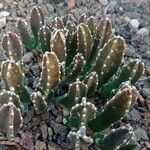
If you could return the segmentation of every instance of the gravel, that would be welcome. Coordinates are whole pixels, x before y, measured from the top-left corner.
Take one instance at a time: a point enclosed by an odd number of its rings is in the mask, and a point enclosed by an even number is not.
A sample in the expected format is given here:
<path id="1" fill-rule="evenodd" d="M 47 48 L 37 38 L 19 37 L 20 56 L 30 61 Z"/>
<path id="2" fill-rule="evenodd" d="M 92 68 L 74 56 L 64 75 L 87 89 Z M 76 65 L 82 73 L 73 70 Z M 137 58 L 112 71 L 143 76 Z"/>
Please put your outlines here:
<path id="1" fill-rule="evenodd" d="M 130 120 L 139 122 L 141 120 L 141 116 L 139 111 L 135 108 L 134 108 L 127 114 L 127 118 Z"/>
<path id="2" fill-rule="evenodd" d="M 53 129 L 55 134 L 61 133 L 65 132 L 65 131 L 67 128 L 68 127 L 62 124 L 58 123 L 57 123 L 53 121 L 51 121 L 50 124 Z"/>
<path id="3" fill-rule="evenodd" d="M 142 139 L 143 140 L 147 140 L 148 141 L 149 140 L 147 134 L 148 133 L 144 130 L 140 128 L 136 128 L 138 129 L 134 130 L 135 137 L 137 141 L 140 141 Z"/>
<path id="4" fill-rule="evenodd" d="M 150 98 L 150 88 L 143 88 L 142 91 L 143 96 L 148 98 L 149 100 Z"/>

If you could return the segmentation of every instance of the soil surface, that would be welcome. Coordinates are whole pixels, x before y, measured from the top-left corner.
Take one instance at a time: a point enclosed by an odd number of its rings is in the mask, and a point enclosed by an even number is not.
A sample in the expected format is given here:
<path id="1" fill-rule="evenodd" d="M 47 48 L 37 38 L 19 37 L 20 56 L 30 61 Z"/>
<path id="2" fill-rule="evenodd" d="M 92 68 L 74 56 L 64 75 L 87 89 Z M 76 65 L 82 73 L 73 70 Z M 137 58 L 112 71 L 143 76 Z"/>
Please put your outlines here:
<path id="1" fill-rule="evenodd" d="M 17 30 L 15 24 L 18 18 L 27 18 L 27 16 L 32 7 L 36 5 L 40 5 L 47 18 L 50 19 L 56 16 L 60 17 L 64 16 L 68 13 L 72 14 L 74 18 L 78 18 L 81 14 L 86 13 L 95 16 L 99 19 L 103 16 L 109 17 L 112 22 L 113 30 L 114 34 L 123 36 L 126 40 L 125 61 L 132 59 L 138 59 L 145 63 L 145 73 L 137 83 L 136 86 L 139 91 L 139 96 L 138 100 L 134 106 L 121 123 L 125 123 L 129 124 L 133 127 L 135 135 L 139 150 L 150 150 L 150 32 L 150 1 L 148 0 L 109 0 L 111 1 L 105 0 L 81 0 L 83 1 L 77 0 L 75 8 L 69 10 L 66 2 L 62 1 L 57 3 L 51 2 L 51 0 L 0 0 L 0 42 L 3 35 L 8 31 L 13 31 L 17 33 Z M 60 109 L 53 105 L 51 105 L 48 111 L 41 115 L 36 115 L 33 110 L 32 105 L 29 109 L 28 112 L 24 114 L 24 119 L 23 126 L 21 130 L 19 130 L 17 141 L 22 145 L 20 149 L 29 150 L 33 150 L 31 149 L 40 150 L 63 150 L 67 150 L 72 149 L 72 145 L 65 139 L 69 131 L 68 127 L 62 123 L 63 117 Z M 26 75 L 30 78 L 28 84 L 33 88 L 37 85 L 39 77 L 40 72 L 40 68 L 39 63 L 41 59 L 36 53 L 26 52 L 23 57 L 24 65 L 26 72 L 31 72 Z M 0 139 L 0 145 L 3 144 L 0 148 L 0 150 L 5 150 L 13 147 L 16 148 L 21 146 L 14 142 L 2 141 Z M 5 60 L 4 56 L 0 53 L 0 61 Z M 1 89 L 3 85 L 1 82 Z"/>

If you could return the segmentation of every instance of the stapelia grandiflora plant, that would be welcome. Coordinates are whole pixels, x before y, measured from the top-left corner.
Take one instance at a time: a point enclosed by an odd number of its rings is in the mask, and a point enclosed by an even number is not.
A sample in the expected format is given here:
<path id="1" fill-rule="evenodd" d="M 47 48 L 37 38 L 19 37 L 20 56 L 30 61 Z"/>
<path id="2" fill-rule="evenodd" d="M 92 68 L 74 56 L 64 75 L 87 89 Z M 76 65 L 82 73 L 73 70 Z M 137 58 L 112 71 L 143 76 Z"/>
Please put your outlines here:
<path id="1" fill-rule="evenodd" d="M 1 63 L 1 76 L 5 84 L 5 89 L 2 89 L 0 93 L 0 115 L 4 117 L 0 117 L 0 130 L 6 133 L 6 134 L 9 139 L 13 139 L 16 132 L 22 123 L 21 111 L 27 110 L 29 104 L 32 103 L 37 114 L 39 114 L 47 110 L 49 104 L 53 103 L 59 105 L 63 108 L 64 119 L 64 123 L 71 127 L 68 136 L 75 150 L 86 149 L 90 145 L 94 143 L 95 145 L 103 150 L 113 150 L 117 149 L 122 150 L 126 149 L 130 150 L 135 148 L 133 137 L 133 129 L 128 125 L 115 129 L 109 128 L 122 119 L 131 108 L 135 102 L 138 96 L 138 92 L 134 86 L 135 82 L 143 75 L 144 65 L 138 60 L 132 60 L 124 65 L 125 42 L 123 38 L 112 34 L 112 29 L 110 20 L 106 18 L 102 18 L 99 23 L 93 16 L 88 18 L 83 14 L 77 21 L 70 20 L 69 17 L 62 20 L 58 18 L 54 18 L 50 23 L 46 22 L 41 8 L 37 6 L 32 9 L 29 16 L 29 21 L 18 20 L 17 25 L 19 33 L 19 36 L 13 32 L 9 32 L 3 37 L 2 42 L 3 51 L 7 59 Z M 27 78 L 24 72 L 22 59 L 23 53 L 23 47 L 33 52 L 38 51 L 42 54 L 41 71 L 40 78 L 36 88 L 34 90 L 27 86 Z M 100 108 L 93 103 L 90 97 L 97 91 L 100 96 L 99 101 L 105 98 L 105 103 L 103 107 Z"/>

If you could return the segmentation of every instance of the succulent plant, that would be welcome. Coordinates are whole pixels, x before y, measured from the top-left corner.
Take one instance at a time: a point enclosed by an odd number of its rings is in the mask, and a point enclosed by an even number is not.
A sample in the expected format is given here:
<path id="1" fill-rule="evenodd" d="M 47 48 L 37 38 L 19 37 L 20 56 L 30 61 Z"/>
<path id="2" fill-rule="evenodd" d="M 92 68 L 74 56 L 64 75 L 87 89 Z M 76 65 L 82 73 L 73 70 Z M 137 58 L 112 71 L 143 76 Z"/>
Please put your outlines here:
<path id="1" fill-rule="evenodd" d="M 16 132 L 21 125 L 22 119 L 20 109 L 17 109 L 15 105 L 13 103 L 9 102 L 8 104 L 5 104 L 0 107 L 0 113 L 1 117 L 0 122 L 0 130 L 6 133 L 7 136 L 9 140 L 12 140 L 13 139 L 15 134 L 16 134 Z"/>
<path id="2" fill-rule="evenodd" d="M 19 108 L 23 110 L 32 102 L 36 113 L 39 114 L 47 109 L 49 103 L 54 103 L 61 106 L 63 108 L 64 118 L 64 123 L 68 125 L 71 130 L 68 137 L 72 142 L 74 149 L 79 150 L 88 146 L 94 142 L 99 147 L 103 150 L 127 149 L 127 148 L 131 149 L 136 146 L 132 143 L 132 138 L 131 128 L 127 126 L 122 128 L 109 130 L 111 126 L 121 120 L 131 108 L 136 100 L 138 93 L 136 89 L 133 85 L 141 76 L 144 70 L 144 65 L 138 60 L 133 60 L 126 64 L 124 64 L 124 56 L 125 42 L 123 38 L 124 37 L 112 35 L 112 29 L 110 20 L 106 18 L 102 18 L 97 27 L 96 18 L 92 17 L 87 18 L 85 15 L 81 15 L 77 22 L 70 20 L 55 18 L 49 24 L 44 20 L 44 16 L 40 7 L 38 6 L 32 9 L 29 16 L 29 26 L 26 21 L 18 20 L 17 25 L 20 36 L 20 38 L 14 33 L 10 32 L 3 37 L 2 43 L 3 51 L 6 56 L 7 60 L 2 62 L 1 69 L 1 75 L 5 85 L 5 89 L 0 96 L 0 112 L 3 115 L 7 114 L 4 118 L 4 120 L 0 120 L 0 129 L 6 133 L 11 140 L 11 137 L 8 133 L 9 128 L 5 128 L 3 122 L 7 124 L 7 127 L 13 124 L 12 136 L 21 123 Z M 34 51 L 38 51 L 42 54 L 41 71 L 37 87 L 34 89 L 27 87 L 26 80 L 26 76 L 24 73 L 22 58 L 23 52 L 20 40 L 21 39 L 24 47 Z M 106 98 L 104 106 L 100 108 L 93 103 L 90 98 L 97 91 L 101 97 L 98 99 Z M 6 122 L 10 117 L 9 111 L 14 111 L 13 115 L 17 115 L 8 124 Z M 104 143 L 111 143 L 111 147 Z"/>
<path id="3" fill-rule="evenodd" d="M 112 129 L 107 135 L 107 129 L 115 123 L 122 119 L 130 109 L 135 101 L 136 101 L 138 94 L 135 88 L 126 83 L 126 84 L 122 86 L 115 96 L 107 102 L 101 110 L 97 110 L 96 106 L 90 102 L 89 103 L 85 97 L 83 97 L 80 103 L 78 103 L 71 108 L 69 115 L 67 115 L 63 122 L 69 125 L 72 131 L 70 132 L 68 136 L 71 140 L 71 142 L 74 142 L 74 147 L 78 146 L 77 150 L 81 148 L 85 143 L 81 141 L 85 138 L 85 139 L 89 140 L 90 145 L 94 142 L 94 143 L 103 150 L 108 149 L 109 149 L 113 150 L 118 149 L 125 145 L 130 141 L 133 134 L 131 127 L 127 126 L 128 127 L 122 127 L 118 129 Z M 84 127 L 85 131 L 83 135 L 78 133 L 80 133 L 80 129 Z M 92 140 L 90 139 L 93 139 L 92 143 L 90 143 Z M 111 144 L 107 144 L 105 143 L 110 143 Z M 119 138 L 119 140 L 116 139 Z M 88 142 L 86 144 L 88 145 Z M 116 136 L 117 138 L 114 137 Z"/>
<path id="4" fill-rule="evenodd" d="M 87 102 L 85 97 L 83 97 L 81 103 L 78 103 L 71 108 L 69 115 L 64 121 L 72 128 L 77 128 L 78 130 L 80 126 L 86 125 L 89 120 L 94 117 L 95 114 L 97 109 L 94 105 L 95 104 L 93 104 L 89 102 Z"/>
<path id="5" fill-rule="evenodd" d="M 7 61 L 3 61 L 1 65 L 1 74 L 7 90 L 13 90 L 18 96 L 19 94 L 19 96 L 21 100 L 21 102 L 25 103 L 29 103 L 30 102 L 29 98 L 30 99 L 29 93 L 26 88 L 26 87 L 23 82 L 24 78 L 24 74 L 23 74 L 20 66 L 16 63 L 10 60 L 5 60 Z"/>
<path id="6" fill-rule="evenodd" d="M 107 150 L 118 149 L 120 150 L 121 147 L 127 143 L 128 143 L 131 138 L 133 134 L 133 128 L 132 130 L 131 126 L 125 125 L 127 126 L 123 126 L 117 129 L 112 129 L 108 134 L 102 135 L 104 134 L 99 134 L 95 136 L 96 141 L 97 145 L 99 145 L 102 150 Z"/>
<path id="7" fill-rule="evenodd" d="M 122 88 L 117 92 L 115 96 L 110 99 L 104 106 L 104 107 L 100 112 L 96 113 L 96 117 L 90 120 L 88 124 L 88 125 L 94 132 L 98 132 L 102 131 L 110 126 L 116 122 L 122 119 L 130 109 L 132 105 L 136 100 L 138 95 L 136 89 L 133 87 L 129 85 L 126 88 L 126 86 Z M 114 115 L 111 115 L 112 114 Z M 110 116 L 112 117 L 109 117 Z M 106 118 L 108 119 L 105 119 Z"/>
<path id="8" fill-rule="evenodd" d="M 17 96 L 15 92 L 11 90 L 12 91 L 8 91 L 4 89 L 0 92 L 0 106 L 1 106 L 10 102 L 11 103 L 13 103 L 17 108 L 21 108 L 20 101 L 20 97 L 18 95 Z"/>
<path id="9" fill-rule="evenodd" d="M 59 82 L 60 76 L 60 72 L 59 61 L 55 53 L 53 52 L 45 52 L 44 56 L 43 54 L 42 65 L 42 70 L 40 80 L 39 78 L 39 83 L 37 87 L 40 91 L 42 91 L 43 94 L 48 95 L 50 91 L 54 89 L 57 85 Z"/>
<path id="10" fill-rule="evenodd" d="M 144 64 L 142 63 L 138 60 L 131 60 L 128 64 L 124 65 L 116 74 L 112 80 L 105 84 L 100 88 L 100 91 L 101 95 L 105 97 L 115 94 L 115 92 L 123 82 L 129 81 L 132 83 L 130 84 L 135 84 L 136 82 L 143 73 L 144 68 Z"/>
<path id="11" fill-rule="evenodd" d="M 87 90 L 87 85 L 86 85 L 83 83 L 78 80 L 80 79 L 77 79 L 77 81 L 71 84 L 70 84 L 69 88 L 68 93 L 67 93 L 62 97 L 58 98 L 56 102 L 63 106 L 65 109 L 70 111 L 74 105 L 81 102 L 82 97 L 86 96 Z"/>
<path id="12" fill-rule="evenodd" d="M 16 34 L 12 32 L 8 32 L 7 34 L 3 36 L 2 43 L 3 51 L 5 55 L 7 58 L 16 62 L 20 61 L 22 56 L 22 46 L 21 41 L 17 35 L 18 34 Z"/>
<path id="13" fill-rule="evenodd" d="M 76 132 L 70 131 L 68 135 L 68 137 L 73 145 L 73 149 L 78 150 L 82 149 L 80 148 L 84 149 L 88 149 L 88 146 L 92 144 L 93 143 L 93 139 L 87 136 L 86 133 L 86 128 L 87 127 L 83 126 Z"/>
<path id="14" fill-rule="evenodd" d="M 35 49 L 34 48 L 38 47 L 39 41 L 39 33 L 40 29 L 44 24 L 44 16 L 42 10 L 37 6 L 38 7 L 33 7 L 32 11 L 31 9 L 29 20 L 30 18 L 30 28 L 32 32 L 32 36 L 31 36 L 29 31 L 28 28 L 27 22 L 26 22 L 23 20 L 18 20 L 17 25 L 19 30 L 20 36 L 24 45 L 29 48 Z M 43 35 L 45 32 L 45 30 L 40 30 L 42 31 L 41 32 L 43 31 Z"/>
<path id="15" fill-rule="evenodd" d="M 46 103 L 45 99 L 39 91 L 37 92 L 32 93 L 31 98 L 34 108 L 37 114 L 39 114 L 45 111 L 47 107 L 47 103 Z"/>

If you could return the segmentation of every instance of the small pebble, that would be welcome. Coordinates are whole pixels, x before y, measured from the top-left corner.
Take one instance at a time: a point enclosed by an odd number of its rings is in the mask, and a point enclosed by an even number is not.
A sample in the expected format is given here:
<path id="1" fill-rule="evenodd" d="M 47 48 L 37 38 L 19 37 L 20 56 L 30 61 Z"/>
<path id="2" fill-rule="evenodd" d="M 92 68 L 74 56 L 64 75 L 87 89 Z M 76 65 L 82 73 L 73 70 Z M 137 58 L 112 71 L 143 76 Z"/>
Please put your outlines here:
<path id="1" fill-rule="evenodd" d="M 132 19 L 130 22 L 131 27 L 134 29 L 138 29 L 138 28 L 140 24 L 138 20 L 136 19 Z"/>
<path id="2" fill-rule="evenodd" d="M 35 144 L 35 150 L 46 150 L 46 146 L 45 142 L 37 140 Z"/>
<path id="3" fill-rule="evenodd" d="M 3 9 L 4 6 L 3 3 L 0 3 L 0 9 Z"/>
<path id="4" fill-rule="evenodd" d="M 116 7 L 117 6 L 117 2 L 114 0 L 115 1 L 110 1 L 110 5 L 113 7 Z"/>
<path id="5" fill-rule="evenodd" d="M 134 57 L 134 56 L 136 53 L 135 48 L 131 45 L 127 44 L 126 47 L 125 52 L 126 56 L 133 57 Z"/>
<path id="6" fill-rule="evenodd" d="M 42 4 L 43 2 L 43 0 L 38 0 L 38 4 Z"/>
<path id="7" fill-rule="evenodd" d="M 23 63 L 27 63 L 31 62 L 31 61 L 33 58 L 34 57 L 32 52 L 27 52 L 29 53 L 25 53 L 25 54 L 22 58 Z"/>
<path id="8" fill-rule="evenodd" d="M 100 4 L 104 6 L 106 6 L 108 4 L 108 0 L 99 0 Z"/>
<path id="9" fill-rule="evenodd" d="M 48 10 L 50 13 L 53 12 L 54 12 L 54 8 L 52 4 L 48 3 L 47 2 L 46 6 Z"/>
<path id="10" fill-rule="evenodd" d="M 149 30 L 148 29 L 144 27 L 145 28 L 141 28 L 141 29 L 137 31 L 137 34 L 139 34 L 143 36 L 145 36 L 149 35 Z"/>
<path id="11" fill-rule="evenodd" d="M 124 18 L 127 23 L 128 23 L 132 20 L 127 16 Z"/>
<path id="12" fill-rule="evenodd" d="M 123 10 L 123 7 L 119 7 L 119 9 L 122 13 Z"/>
<path id="13" fill-rule="evenodd" d="M 148 88 L 143 88 L 142 91 L 143 96 L 149 98 L 150 96 L 150 89 Z"/>
<path id="14" fill-rule="evenodd" d="M 48 150 L 56 150 L 56 148 L 54 147 L 50 147 L 52 146 L 48 145 Z"/>
<path id="15" fill-rule="evenodd" d="M 145 145 L 147 149 L 150 149 L 150 142 L 146 141 L 145 140 Z"/>
<path id="16" fill-rule="evenodd" d="M 6 26 L 6 18 L 1 18 L 0 21 L 0 29 L 1 29 Z"/>
<path id="17" fill-rule="evenodd" d="M 48 135 L 50 142 L 52 140 L 53 132 L 52 128 L 50 126 L 48 129 L 48 133 L 49 137 Z"/>
<path id="18" fill-rule="evenodd" d="M 0 12 L 0 18 L 6 17 L 10 16 L 10 12 L 6 11 L 2 11 L 4 12 Z"/>
<path id="19" fill-rule="evenodd" d="M 45 122 L 41 122 L 40 127 L 40 128 L 42 135 L 43 139 L 46 139 L 48 135 L 48 131 L 47 124 Z"/>
<path id="20" fill-rule="evenodd" d="M 4 1 L 9 7 L 11 5 L 14 0 L 4 0 Z"/>

